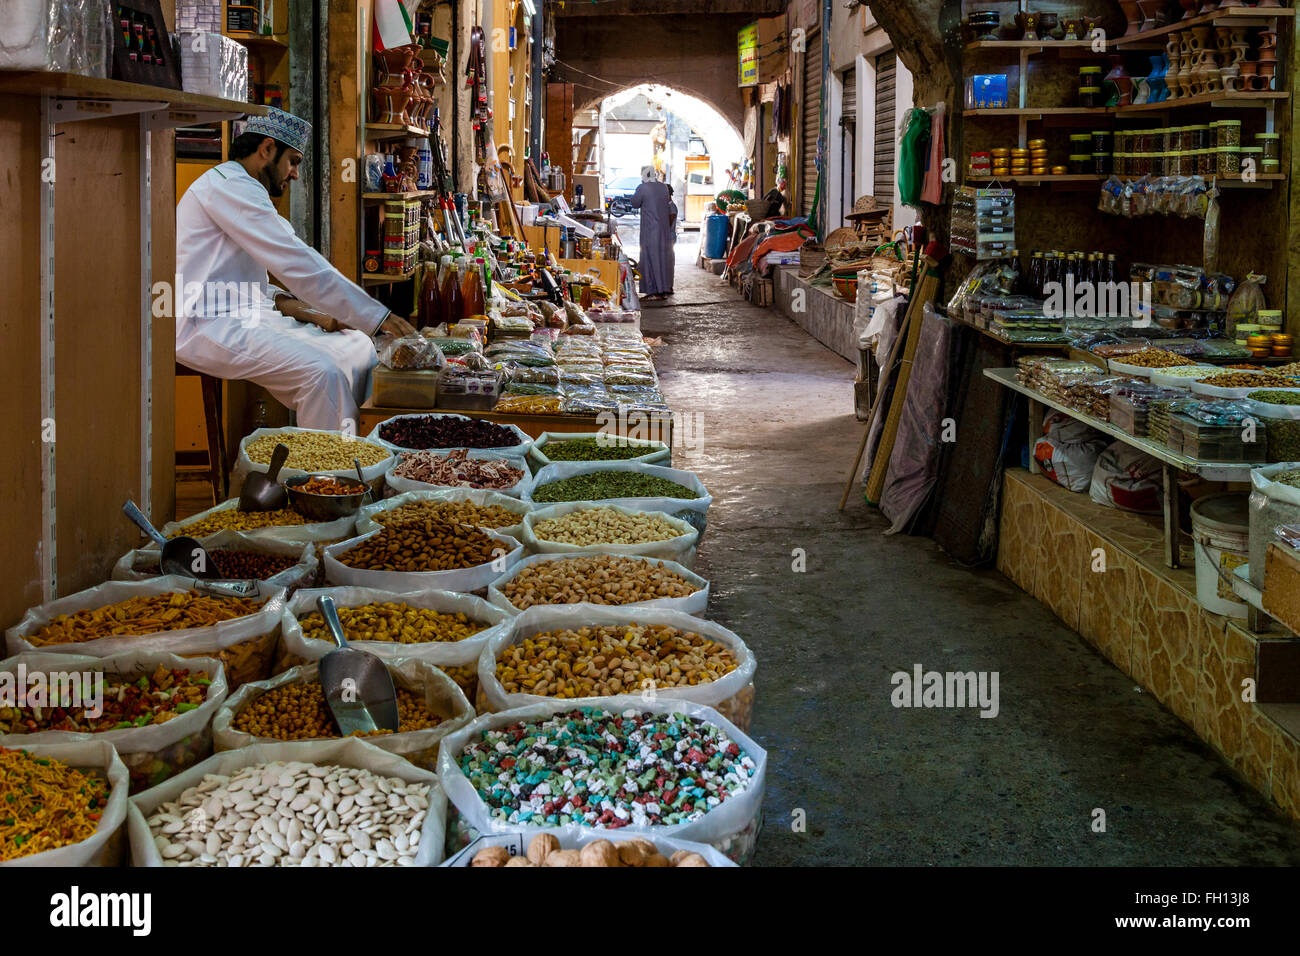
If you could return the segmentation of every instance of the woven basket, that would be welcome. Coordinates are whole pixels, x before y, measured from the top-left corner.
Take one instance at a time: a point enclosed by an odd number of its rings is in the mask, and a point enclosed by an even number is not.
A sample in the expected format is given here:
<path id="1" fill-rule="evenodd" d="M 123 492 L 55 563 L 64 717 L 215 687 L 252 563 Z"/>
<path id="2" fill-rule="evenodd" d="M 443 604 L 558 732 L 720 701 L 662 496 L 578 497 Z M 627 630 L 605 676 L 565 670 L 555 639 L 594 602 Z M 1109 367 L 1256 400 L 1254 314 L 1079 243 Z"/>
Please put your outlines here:
<path id="1" fill-rule="evenodd" d="M 821 269 L 828 259 L 825 249 L 820 245 L 810 240 L 800 247 L 800 261 L 799 276 L 806 279 Z"/>

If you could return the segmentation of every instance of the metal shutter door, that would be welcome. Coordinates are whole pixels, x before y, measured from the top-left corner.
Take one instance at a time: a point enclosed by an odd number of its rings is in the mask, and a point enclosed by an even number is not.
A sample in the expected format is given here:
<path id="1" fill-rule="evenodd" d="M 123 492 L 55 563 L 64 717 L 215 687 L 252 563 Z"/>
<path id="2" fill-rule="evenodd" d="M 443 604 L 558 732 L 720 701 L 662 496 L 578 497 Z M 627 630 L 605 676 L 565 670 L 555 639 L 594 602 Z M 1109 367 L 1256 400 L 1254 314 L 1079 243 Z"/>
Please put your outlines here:
<path id="1" fill-rule="evenodd" d="M 896 70 L 896 53 L 890 52 L 876 58 L 876 108 L 874 142 L 874 195 L 881 202 L 893 203 L 896 195 Z"/>
<path id="2" fill-rule="evenodd" d="M 841 179 L 840 187 L 843 207 L 846 214 L 852 211 L 857 192 L 856 175 L 856 159 L 857 81 L 856 66 L 842 72 L 842 108 L 839 122 L 842 130 L 840 159 Z"/>
<path id="3" fill-rule="evenodd" d="M 801 211 L 805 216 L 811 211 L 817 184 L 816 156 L 817 152 L 817 140 L 820 133 L 821 103 L 822 55 L 820 32 L 807 37 L 803 86 L 801 173 Z"/>

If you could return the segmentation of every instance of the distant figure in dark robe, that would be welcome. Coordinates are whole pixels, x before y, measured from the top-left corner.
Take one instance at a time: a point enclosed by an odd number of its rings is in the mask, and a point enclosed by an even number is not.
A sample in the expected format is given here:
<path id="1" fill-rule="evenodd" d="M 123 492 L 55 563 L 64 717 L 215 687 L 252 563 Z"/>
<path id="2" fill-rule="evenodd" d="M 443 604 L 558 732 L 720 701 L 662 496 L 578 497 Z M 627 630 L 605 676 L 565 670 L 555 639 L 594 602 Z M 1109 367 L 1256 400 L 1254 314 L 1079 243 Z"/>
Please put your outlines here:
<path id="1" fill-rule="evenodd" d="M 660 181 L 653 166 L 645 166 L 642 170 L 642 182 L 628 202 L 629 206 L 640 210 L 640 249 L 641 295 L 650 300 L 662 300 L 673 293 L 674 252 L 673 247 L 675 228 L 676 209 L 671 200 L 668 186 Z"/>

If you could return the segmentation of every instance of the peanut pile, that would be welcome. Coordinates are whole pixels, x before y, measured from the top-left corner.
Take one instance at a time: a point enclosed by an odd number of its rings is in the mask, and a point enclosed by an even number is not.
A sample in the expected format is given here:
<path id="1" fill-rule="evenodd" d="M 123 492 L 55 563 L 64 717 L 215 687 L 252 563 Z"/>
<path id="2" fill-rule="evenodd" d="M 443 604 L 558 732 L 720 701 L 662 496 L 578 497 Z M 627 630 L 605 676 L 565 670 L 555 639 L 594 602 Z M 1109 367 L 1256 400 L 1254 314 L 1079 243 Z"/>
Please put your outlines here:
<path id="1" fill-rule="evenodd" d="M 339 556 L 340 562 L 349 567 L 367 570 L 401 572 L 428 572 L 467 568 L 486 564 L 505 553 L 504 546 L 473 527 L 428 519 L 388 524 L 372 537 Z"/>
<path id="2" fill-rule="evenodd" d="M 337 613 L 348 641 L 373 641 L 410 644 L 460 641 L 480 632 L 486 625 L 472 620 L 462 613 L 450 614 L 393 602 L 355 607 L 337 607 Z M 305 638 L 332 642 L 332 638 L 320 614 L 313 612 L 301 618 L 299 622 Z"/>
<path id="3" fill-rule="evenodd" d="M 471 525 L 493 529 L 511 526 L 521 522 L 523 516 L 499 505 L 479 505 L 469 501 L 433 501 L 421 500 L 407 503 L 392 509 L 375 513 L 371 518 L 378 524 L 428 518 L 440 521 Z"/>
<path id="4" fill-rule="evenodd" d="M 501 587 L 501 591 L 512 604 L 521 610 L 537 605 L 571 604 L 584 602 L 605 605 L 625 605 L 662 598 L 681 598 L 697 592 L 698 588 L 680 575 L 666 568 L 662 562 L 617 556 L 595 555 L 540 562 L 526 566 Z"/>
<path id="5" fill-rule="evenodd" d="M 283 467 L 311 472 L 318 471 L 354 470 L 354 459 L 359 459 L 363 468 L 378 464 L 392 457 L 387 450 L 377 445 L 352 437 L 326 432 L 279 432 L 262 436 L 247 443 L 244 450 L 251 461 L 260 464 L 269 464 L 276 445 L 285 444 L 289 449 L 289 455 Z"/>
<path id="6" fill-rule="evenodd" d="M 713 682 L 736 668 L 738 662 L 729 648 L 702 635 L 663 625 L 624 624 L 608 626 L 587 626 L 577 630 L 566 629 L 535 634 L 502 651 L 495 673 L 507 693 L 522 693 L 566 699 L 614 695 L 649 687 L 691 686 Z"/>
<path id="7" fill-rule="evenodd" d="M 505 847 L 486 847 L 474 855 L 470 867 L 643 867 L 650 868 L 711 866 L 702 855 L 686 850 L 680 850 L 665 858 L 651 841 L 640 838 L 615 843 L 607 840 L 596 840 L 587 844 L 580 850 L 563 850 L 552 834 L 538 834 L 530 842 L 525 856 L 511 856 Z"/>
<path id="8" fill-rule="evenodd" d="M 664 515 L 652 512 L 643 512 L 628 514 L 609 507 L 594 507 L 574 511 L 557 518 L 538 521 L 533 526 L 534 535 L 539 539 L 580 546 L 589 546 L 601 544 L 641 544 L 673 539 L 686 533 Z"/>
<path id="9" fill-rule="evenodd" d="M 303 740 L 338 737 L 337 730 L 319 682 L 311 681 L 283 684 L 259 694 L 233 718 L 232 725 L 235 730 L 255 736 L 280 740 Z M 422 694 L 398 687 L 397 698 L 400 721 L 398 734 L 435 727 L 443 719 L 429 709 Z M 383 730 L 359 736 L 375 736 L 389 733 Z"/>
<path id="10" fill-rule="evenodd" d="M 86 642 L 105 637 L 146 635 L 160 632 L 207 626 L 255 613 L 264 603 L 257 599 L 216 597 L 190 591 L 135 597 L 101 607 L 58 616 L 26 639 L 35 646 Z"/>

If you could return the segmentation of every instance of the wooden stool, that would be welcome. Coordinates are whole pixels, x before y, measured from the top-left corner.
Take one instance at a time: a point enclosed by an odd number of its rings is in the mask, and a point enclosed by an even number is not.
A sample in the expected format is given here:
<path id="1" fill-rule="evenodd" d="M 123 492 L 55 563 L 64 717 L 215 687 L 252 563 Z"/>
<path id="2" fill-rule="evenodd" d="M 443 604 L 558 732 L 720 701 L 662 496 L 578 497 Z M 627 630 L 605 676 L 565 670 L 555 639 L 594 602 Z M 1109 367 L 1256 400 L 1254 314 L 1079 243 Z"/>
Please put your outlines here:
<path id="1" fill-rule="evenodd" d="M 204 409 L 208 451 L 208 469 L 192 473 L 196 479 L 210 481 L 214 506 L 227 499 L 229 491 L 229 467 L 227 458 L 222 419 L 222 380 L 183 365 L 179 361 L 174 364 L 176 377 L 199 376 Z"/>

